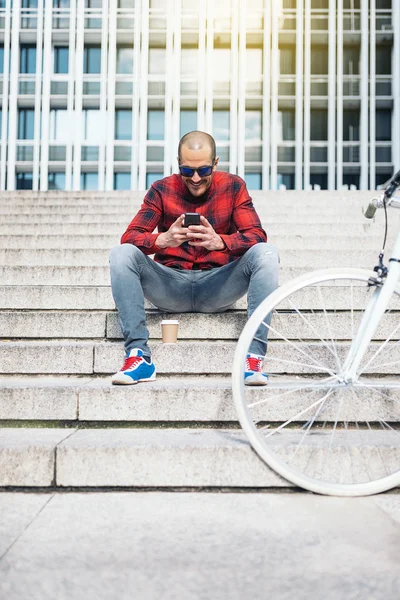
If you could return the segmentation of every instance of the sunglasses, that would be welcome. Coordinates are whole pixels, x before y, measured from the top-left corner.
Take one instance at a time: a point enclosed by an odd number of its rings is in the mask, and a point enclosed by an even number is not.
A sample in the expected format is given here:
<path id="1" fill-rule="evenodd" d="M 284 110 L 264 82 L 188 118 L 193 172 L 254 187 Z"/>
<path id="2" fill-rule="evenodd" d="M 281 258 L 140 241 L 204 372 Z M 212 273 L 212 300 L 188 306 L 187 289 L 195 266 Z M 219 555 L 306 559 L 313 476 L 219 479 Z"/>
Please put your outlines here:
<path id="1" fill-rule="evenodd" d="M 213 168 L 215 164 L 215 160 L 214 159 L 211 165 L 203 166 L 198 168 L 194 168 L 186 166 L 179 166 L 179 171 L 182 176 L 192 178 L 195 172 L 197 172 L 199 176 L 200 177 L 206 177 L 211 175 Z"/>

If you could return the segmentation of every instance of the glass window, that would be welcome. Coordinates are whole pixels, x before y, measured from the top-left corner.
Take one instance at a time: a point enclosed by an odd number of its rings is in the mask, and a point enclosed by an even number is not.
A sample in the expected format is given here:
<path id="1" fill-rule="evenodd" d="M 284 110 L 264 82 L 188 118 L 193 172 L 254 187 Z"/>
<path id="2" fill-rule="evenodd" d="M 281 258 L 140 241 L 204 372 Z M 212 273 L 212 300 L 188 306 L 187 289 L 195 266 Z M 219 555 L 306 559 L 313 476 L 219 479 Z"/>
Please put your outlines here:
<path id="1" fill-rule="evenodd" d="M 246 79 L 251 81 L 254 80 L 256 81 L 261 79 L 263 70 L 263 56 L 261 48 L 246 48 Z"/>
<path id="2" fill-rule="evenodd" d="M 102 116 L 100 110 L 90 109 L 83 109 L 84 125 L 84 141 L 89 142 L 93 144 L 99 143 L 103 140 L 105 133 L 105 123 L 102 122 Z"/>
<path id="3" fill-rule="evenodd" d="M 349 187 L 353 185 L 358 189 L 359 187 L 359 181 L 360 177 L 359 174 L 355 174 L 345 173 L 343 175 L 343 183 L 344 185 L 348 185 Z"/>
<path id="4" fill-rule="evenodd" d="M 120 140 L 132 140 L 132 111 L 128 109 L 119 109 L 115 111 L 115 139 Z"/>
<path id="5" fill-rule="evenodd" d="M 310 183 L 312 186 L 316 185 L 320 186 L 321 189 L 327 189 L 328 178 L 326 173 L 319 174 L 315 173 L 311 173 L 310 176 Z"/>
<path id="6" fill-rule="evenodd" d="M 117 46 L 117 59 L 116 72 L 119 74 L 133 74 L 133 48 L 126 46 Z"/>
<path id="7" fill-rule="evenodd" d="M 160 74 L 165 75 L 166 69 L 166 50 L 161 48 L 149 48 L 149 74 Z"/>
<path id="8" fill-rule="evenodd" d="M 34 109 L 19 109 L 18 130 L 18 139 L 23 140 L 34 139 Z"/>
<path id="9" fill-rule="evenodd" d="M 343 48 L 343 74 L 348 75 L 359 74 L 360 50 L 360 48 L 354 47 L 349 48 Z"/>
<path id="10" fill-rule="evenodd" d="M 278 141 L 288 141 L 295 140 L 295 111 L 291 110 L 284 110 L 278 112 Z"/>
<path id="11" fill-rule="evenodd" d="M 245 140 L 251 140 L 260 141 L 262 138 L 262 115 L 261 111 L 255 110 L 256 111 L 247 110 L 245 113 Z"/>
<path id="12" fill-rule="evenodd" d="M 70 0 L 53 0 L 53 7 L 56 8 L 69 8 L 70 6 Z"/>
<path id="13" fill-rule="evenodd" d="M 215 140 L 221 141 L 226 140 L 230 140 L 230 112 L 223 110 L 217 110 L 213 112 L 213 136 Z"/>
<path id="14" fill-rule="evenodd" d="M 89 173 L 83 172 L 85 173 L 81 173 L 81 190 L 97 190 L 98 188 L 98 174 L 96 173 Z"/>
<path id="15" fill-rule="evenodd" d="M 197 78 L 198 76 L 198 67 L 199 63 L 198 54 L 198 48 L 182 48 L 181 55 L 181 75 Z"/>
<path id="16" fill-rule="evenodd" d="M 4 46 L 0 46 L 0 73 L 4 73 Z"/>
<path id="17" fill-rule="evenodd" d="M 52 141 L 61 141 L 65 143 L 69 141 L 72 129 L 71 125 L 68 121 L 68 111 L 65 109 L 51 109 L 50 112 L 50 124 L 49 139 Z"/>
<path id="18" fill-rule="evenodd" d="M 32 190 L 33 186 L 33 174 L 31 173 L 17 173 L 16 180 L 16 189 L 19 190 Z"/>
<path id="19" fill-rule="evenodd" d="M 392 48 L 389 46 L 377 46 L 376 49 L 376 74 L 381 75 L 391 75 L 392 71 Z"/>
<path id="20" fill-rule="evenodd" d="M 260 190 L 261 188 L 262 178 L 261 173 L 245 173 L 245 177 L 244 178 L 248 189 L 251 190 Z"/>
<path id="21" fill-rule="evenodd" d="M 376 141 L 391 141 L 392 137 L 391 133 L 392 127 L 392 116 L 390 110 L 376 110 Z"/>
<path id="22" fill-rule="evenodd" d="M 310 119 L 310 139 L 314 141 L 327 141 L 328 137 L 328 114 L 327 110 L 321 110 L 315 109 L 311 110 Z"/>
<path id="23" fill-rule="evenodd" d="M 354 10 L 355 9 L 360 9 L 360 0 L 344 0 L 343 3 L 343 7 L 345 10 L 348 9 Z"/>
<path id="24" fill-rule="evenodd" d="M 64 74 L 68 73 L 69 48 L 67 47 L 56 46 L 54 49 L 54 74 Z"/>
<path id="25" fill-rule="evenodd" d="M 180 112 L 180 137 L 191 131 L 197 130 L 197 111 L 193 110 L 184 110 Z"/>
<path id="26" fill-rule="evenodd" d="M 229 80 L 231 76 L 231 50 L 226 48 L 214 48 L 213 53 L 213 62 L 215 66 L 213 70 L 213 80 Z"/>
<path id="27" fill-rule="evenodd" d="M 295 9 L 296 7 L 296 0 L 283 0 L 283 8 L 286 9 Z"/>
<path id="28" fill-rule="evenodd" d="M 313 46 L 311 53 L 311 74 L 316 75 L 324 75 L 328 74 L 328 51 L 326 46 Z"/>
<path id="29" fill-rule="evenodd" d="M 164 128 L 165 114 L 164 110 L 148 110 L 148 121 L 147 140 L 164 140 Z"/>
<path id="30" fill-rule="evenodd" d="M 65 190 L 65 173 L 53 173 L 49 172 L 48 175 L 48 190 Z"/>
<path id="31" fill-rule="evenodd" d="M 286 47 L 282 47 L 279 51 L 280 65 L 280 73 L 283 75 L 292 74 L 296 74 L 296 67 L 295 48 L 291 47 L 290 48 Z"/>
<path id="32" fill-rule="evenodd" d="M 124 9 L 128 9 L 135 8 L 135 0 L 118 0 L 118 8 Z"/>
<path id="33" fill-rule="evenodd" d="M 36 71 L 36 46 L 21 45 L 20 50 L 20 73 L 25 74 L 34 74 Z"/>
<path id="34" fill-rule="evenodd" d="M 163 173 L 159 173 L 161 172 L 157 173 L 147 173 L 146 176 L 146 188 L 148 189 L 154 182 L 159 180 L 163 178 L 164 177 Z"/>
<path id="35" fill-rule="evenodd" d="M 115 172 L 114 175 L 114 190 L 130 190 L 131 188 L 131 174 L 126 172 Z"/>
<path id="36" fill-rule="evenodd" d="M 329 7 L 329 0 L 311 0 L 311 8 L 314 9 L 328 9 Z"/>
<path id="37" fill-rule="evenodd" d="M 85 0 L 85 7 L 93 9 L 102 8 L 102 0 Z"/>
<path id="38" fill-rule="evenodd" d="M 32 8 L 30 9 L 38 8 L 38 0 L 22 0 L 21 7 L 24 8 Z"/>
<path id="39" fill-rule="evenodd" d="M 101 48 L 97 46 L 86 46 L 84 49 L 84 73 L 91 74 L 96 74 L 101 72 Z"/>
<path id="40" fill-rule="evenodd" d="M 360 115 L 359 111 L 355 110 L 343 110 L 343 141 L 359 141 L 360 137 L 360 131 L 359 127 L 360 123 Z"/>
<path id="41" fill-rule="evenodd" d="M 295 179 L 294 174 L 288 173 L 284 174 L 278 173 L 277 180 L 278 190 L 282 184 L 284 186 L 289 190 L 294 189 L 295 185 Z"/>

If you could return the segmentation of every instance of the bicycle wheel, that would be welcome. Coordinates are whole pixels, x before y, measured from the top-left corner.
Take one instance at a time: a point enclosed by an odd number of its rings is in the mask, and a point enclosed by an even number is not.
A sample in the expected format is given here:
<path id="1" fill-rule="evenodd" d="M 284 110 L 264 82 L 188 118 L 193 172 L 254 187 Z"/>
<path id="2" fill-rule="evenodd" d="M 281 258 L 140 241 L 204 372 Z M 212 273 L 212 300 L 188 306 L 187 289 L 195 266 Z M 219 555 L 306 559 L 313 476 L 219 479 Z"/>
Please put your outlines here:
<path id="1" fill-rule="evenodd" d="M 263 301 L 247 322 L 239 339 L 234 359 L 232 380 L 234 398 L 240 422 L 252 446 L 263 460 L 280 475 L 294 484 L 321 494 L 351 496 L 374 494 L 400 485 L 400 287 L 399 285 L 353 380 L 345 381 L 343 377 L 343 364 L 358 325 L 373 292 L 367 283 L 372 271 L 344 268 L 322 270 L 299 277 L 279 288 Z M 264 370 L 271 377 L 268 386 L 254 388 L 244 385 L 245 360 L 251 344 L 265 327 L 269 330 L 268 352 L 264 360 Z M 271 326 L 266 323 L 265 317 L 272 312 Z"/>

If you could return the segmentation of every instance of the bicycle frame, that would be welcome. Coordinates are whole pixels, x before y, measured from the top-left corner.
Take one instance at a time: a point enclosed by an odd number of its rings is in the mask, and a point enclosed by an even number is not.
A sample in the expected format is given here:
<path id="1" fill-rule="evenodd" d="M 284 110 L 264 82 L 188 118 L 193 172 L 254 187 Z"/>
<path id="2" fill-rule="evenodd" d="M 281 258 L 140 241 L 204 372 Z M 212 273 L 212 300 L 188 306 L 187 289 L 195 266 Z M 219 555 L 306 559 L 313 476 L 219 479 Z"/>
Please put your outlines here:
<path id="1" fill-rule="evenodd" d="M 343 381 L 346 383 L 356 380 L 356 373 L 364 356 L 366 350 L 374 335 L 394 293 L 400 280 L 400 232 L 397 236 L 395 244 L 389 264 L 387 276 L 384 281 L 383 285 L 375 288 L 370 302 L 367 307 L 354 340 L 351 346 L 343 367 Z"/>

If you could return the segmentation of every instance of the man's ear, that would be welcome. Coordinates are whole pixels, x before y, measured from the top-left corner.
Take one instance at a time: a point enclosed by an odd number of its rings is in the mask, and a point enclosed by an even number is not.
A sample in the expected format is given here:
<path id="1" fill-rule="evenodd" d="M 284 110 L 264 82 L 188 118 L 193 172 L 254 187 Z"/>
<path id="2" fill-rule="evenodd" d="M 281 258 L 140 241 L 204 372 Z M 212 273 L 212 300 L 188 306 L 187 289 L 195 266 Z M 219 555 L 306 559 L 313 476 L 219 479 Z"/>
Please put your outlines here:
<path id="1" fill-rule="evenodd" d="M 219 161 L 219 157 L 216 157 L 214 163 L 213 171 L 217 169 L 216 168 L 218 164 Z"/>

